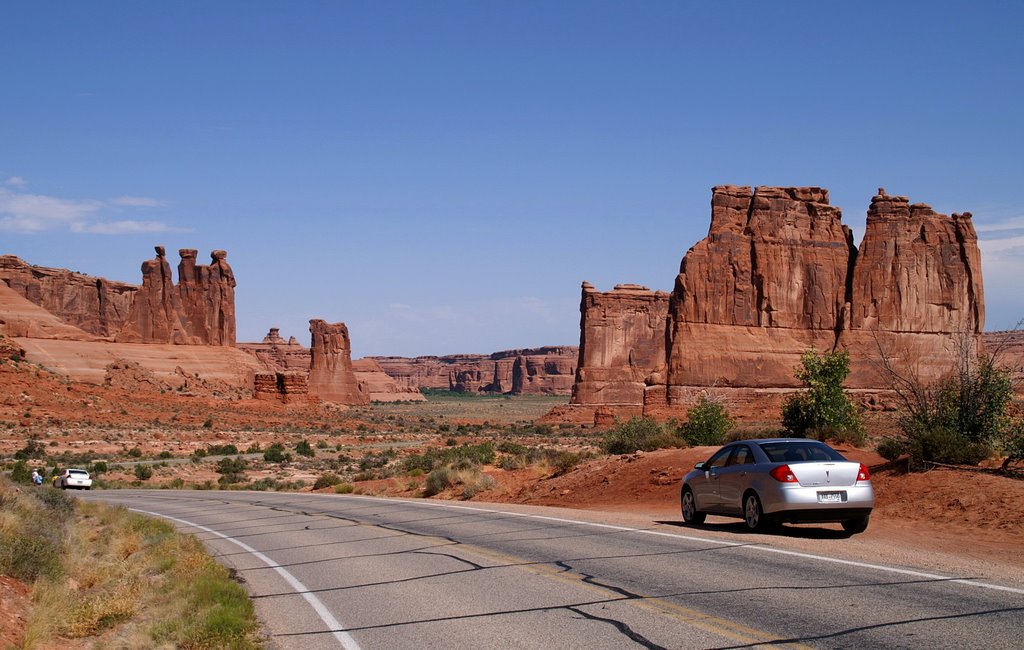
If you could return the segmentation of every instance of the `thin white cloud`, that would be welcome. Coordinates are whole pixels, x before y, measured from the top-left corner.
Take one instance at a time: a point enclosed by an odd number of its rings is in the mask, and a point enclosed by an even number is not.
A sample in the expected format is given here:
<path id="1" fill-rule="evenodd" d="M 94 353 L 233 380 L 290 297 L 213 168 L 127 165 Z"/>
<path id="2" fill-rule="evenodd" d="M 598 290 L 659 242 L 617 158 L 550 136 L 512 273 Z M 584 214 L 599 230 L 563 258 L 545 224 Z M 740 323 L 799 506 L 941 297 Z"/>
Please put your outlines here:
<path id="1" fill-rule="evenodd" d="M 27 181 L 23 177 L 17 176 L 10 176 L 5 182 L 5 184 L 15 187 L 23 187 L 27 185 Z"/>
<path id="2" fill-rule="evenodd" d="M 129 220 L 112 221 L 88 223 L 77 223 L 71 224 L 70 231 L 76 233 L 83 233 L 109 235 L 120 235 L 177 232 L 187 232 L 189 230 L 170 226 L 161 222 Z"/>
<path id="3" fill-rule="evenodd" d="M 126 195 L 112 199 L 108 202 L 114 205 L 128 207 L 160 207 L 165 205 L 165 202 L 155 199 L 147 197 L 129 196 Z"/>
<path id="4" fill-rule="evenodd" d="M 157 221 L 131 219 L 111 220 L 104 219 L 99 215 L 105 210 L 124 211 L 120 208 L 142 208 L 159 207 L 165 204 L 157 199 L 127 195 L 105 201 L 90 199 L 67 199 L 37 194 L 22 193 L 0 186 L 0 232 L 31 234 L 60 230 L 85 234 L 121 235 L 188 231 Z"/>

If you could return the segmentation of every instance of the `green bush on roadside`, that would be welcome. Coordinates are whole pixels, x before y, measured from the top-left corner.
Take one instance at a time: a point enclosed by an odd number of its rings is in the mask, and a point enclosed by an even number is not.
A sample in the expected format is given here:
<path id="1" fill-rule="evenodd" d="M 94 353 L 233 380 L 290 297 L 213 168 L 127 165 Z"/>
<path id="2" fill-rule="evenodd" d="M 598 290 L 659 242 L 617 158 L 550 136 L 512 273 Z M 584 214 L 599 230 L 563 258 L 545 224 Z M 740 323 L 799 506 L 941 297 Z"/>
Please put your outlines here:
<path id="1" fill-rule="evenodd" d="M 614 428 L 605 433 L 602 442 L 602 447 L 607 454 L 627 454 L 639 451 L 652 451 L 658 449 L 685 446 L 685 441 L 674 428 L 667 427 L 650 418 L 633 416 L 629 421 L 617 423 Z"/>
<path id="2" fill-rule="evenodd" d="M 702 395 L 696 404 L 687 411 L 687 420 L 680 428 L 680 432 L 684 440 L 691 446 L 716 446 L 724 444 L 726 436 L 734 424 L 728 412 L 720 402 L 710 399 L 706 395 Z"/>

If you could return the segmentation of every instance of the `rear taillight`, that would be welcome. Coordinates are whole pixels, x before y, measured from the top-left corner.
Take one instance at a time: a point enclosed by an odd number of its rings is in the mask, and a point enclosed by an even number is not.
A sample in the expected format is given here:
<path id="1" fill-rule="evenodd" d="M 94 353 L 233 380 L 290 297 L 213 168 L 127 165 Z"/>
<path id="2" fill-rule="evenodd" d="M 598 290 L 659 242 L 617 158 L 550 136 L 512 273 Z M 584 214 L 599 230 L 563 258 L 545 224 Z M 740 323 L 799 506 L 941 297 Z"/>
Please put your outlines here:
<path id="1" fill-rule="evenodd" d="M 862 463 L 860 466 L 857 478 L 858 481 L 866 481 L 870 480 L 870 473 L 866 465 Z"/>
<path id="2" fill-rule="evenodd" d="M 799 482 L 788 465 L 781 465 L 770 470 L 769 474 L 777 481 L 785 483 L 794 483 Z"/>

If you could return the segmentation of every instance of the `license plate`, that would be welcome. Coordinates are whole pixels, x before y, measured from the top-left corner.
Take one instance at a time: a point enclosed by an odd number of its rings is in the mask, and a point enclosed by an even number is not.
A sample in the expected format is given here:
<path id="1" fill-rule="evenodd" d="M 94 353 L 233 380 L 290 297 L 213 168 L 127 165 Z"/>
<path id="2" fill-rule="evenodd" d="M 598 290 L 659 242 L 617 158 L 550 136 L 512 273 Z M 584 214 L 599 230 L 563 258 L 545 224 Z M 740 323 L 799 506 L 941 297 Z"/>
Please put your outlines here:
<path id="1" fill-rule="evenodd" d="M 819 492 L 817 494 L 819 503 L 841 503 L 845 501 L 845 492 Z"/>

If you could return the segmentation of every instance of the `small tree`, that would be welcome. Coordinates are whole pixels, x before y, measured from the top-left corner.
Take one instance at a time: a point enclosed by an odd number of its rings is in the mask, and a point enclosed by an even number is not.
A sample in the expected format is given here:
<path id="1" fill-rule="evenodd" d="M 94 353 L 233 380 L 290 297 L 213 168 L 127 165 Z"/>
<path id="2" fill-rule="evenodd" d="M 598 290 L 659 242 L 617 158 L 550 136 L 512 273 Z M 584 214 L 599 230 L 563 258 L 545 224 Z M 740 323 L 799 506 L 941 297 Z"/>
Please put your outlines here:
<path id="1" fill-rule="evenodd" d="M 788 398 L 782 408 L 783 423 L 787 430 L 798 435 L 812 435 L 818 439 L 835 438 L 861 443 L 863 436 L 863 428 L 857 410 L 844 391 L 842 385 L 849 372 L 849 353 L 844 350 L 837 350 L 820 355 L 813 350 L 809 350 L 801 356 L 801 365 L 795 369 L 795 375 L 808 389 Z"/>
<path id="2" fill-rule="evenodd" d="M 687 413 L 687 420 L 680 429 L 683 438 L 691 446 L 711 446 L 723 444 L 726 435 L 733 426 L 733 422 L 726 409 L 720 402 L 710 399 L 706 395 L 702 395 L 697 403 Z"/>
<path id="3" fill-rule="evenodd" d="M 1011 372 L 998 364 L 999 346 L 990 353 L 980 351 L 975 336 L 959 335 L 954 340 L 956 354 L 951 370 L 938 381 L 923 382 L 912 369 L 898 369 L 892 359 L 879 344 L 882 369 L 901 406 L 900 427 L 903 435 L 885 440 L 879 447 L 879 453 L 890 460 L 904 454 L 909 454 L 911 469 L 922 469 L 929 463 L 966 464 L 975 465 L 991 456 L 994 448 L 1001 447 L 1007 455 L 1006 464 L 1024 458 L 1024 438 L 1022 421 L 1011 419 L 1008 410 L 1014 394 Z"/>

